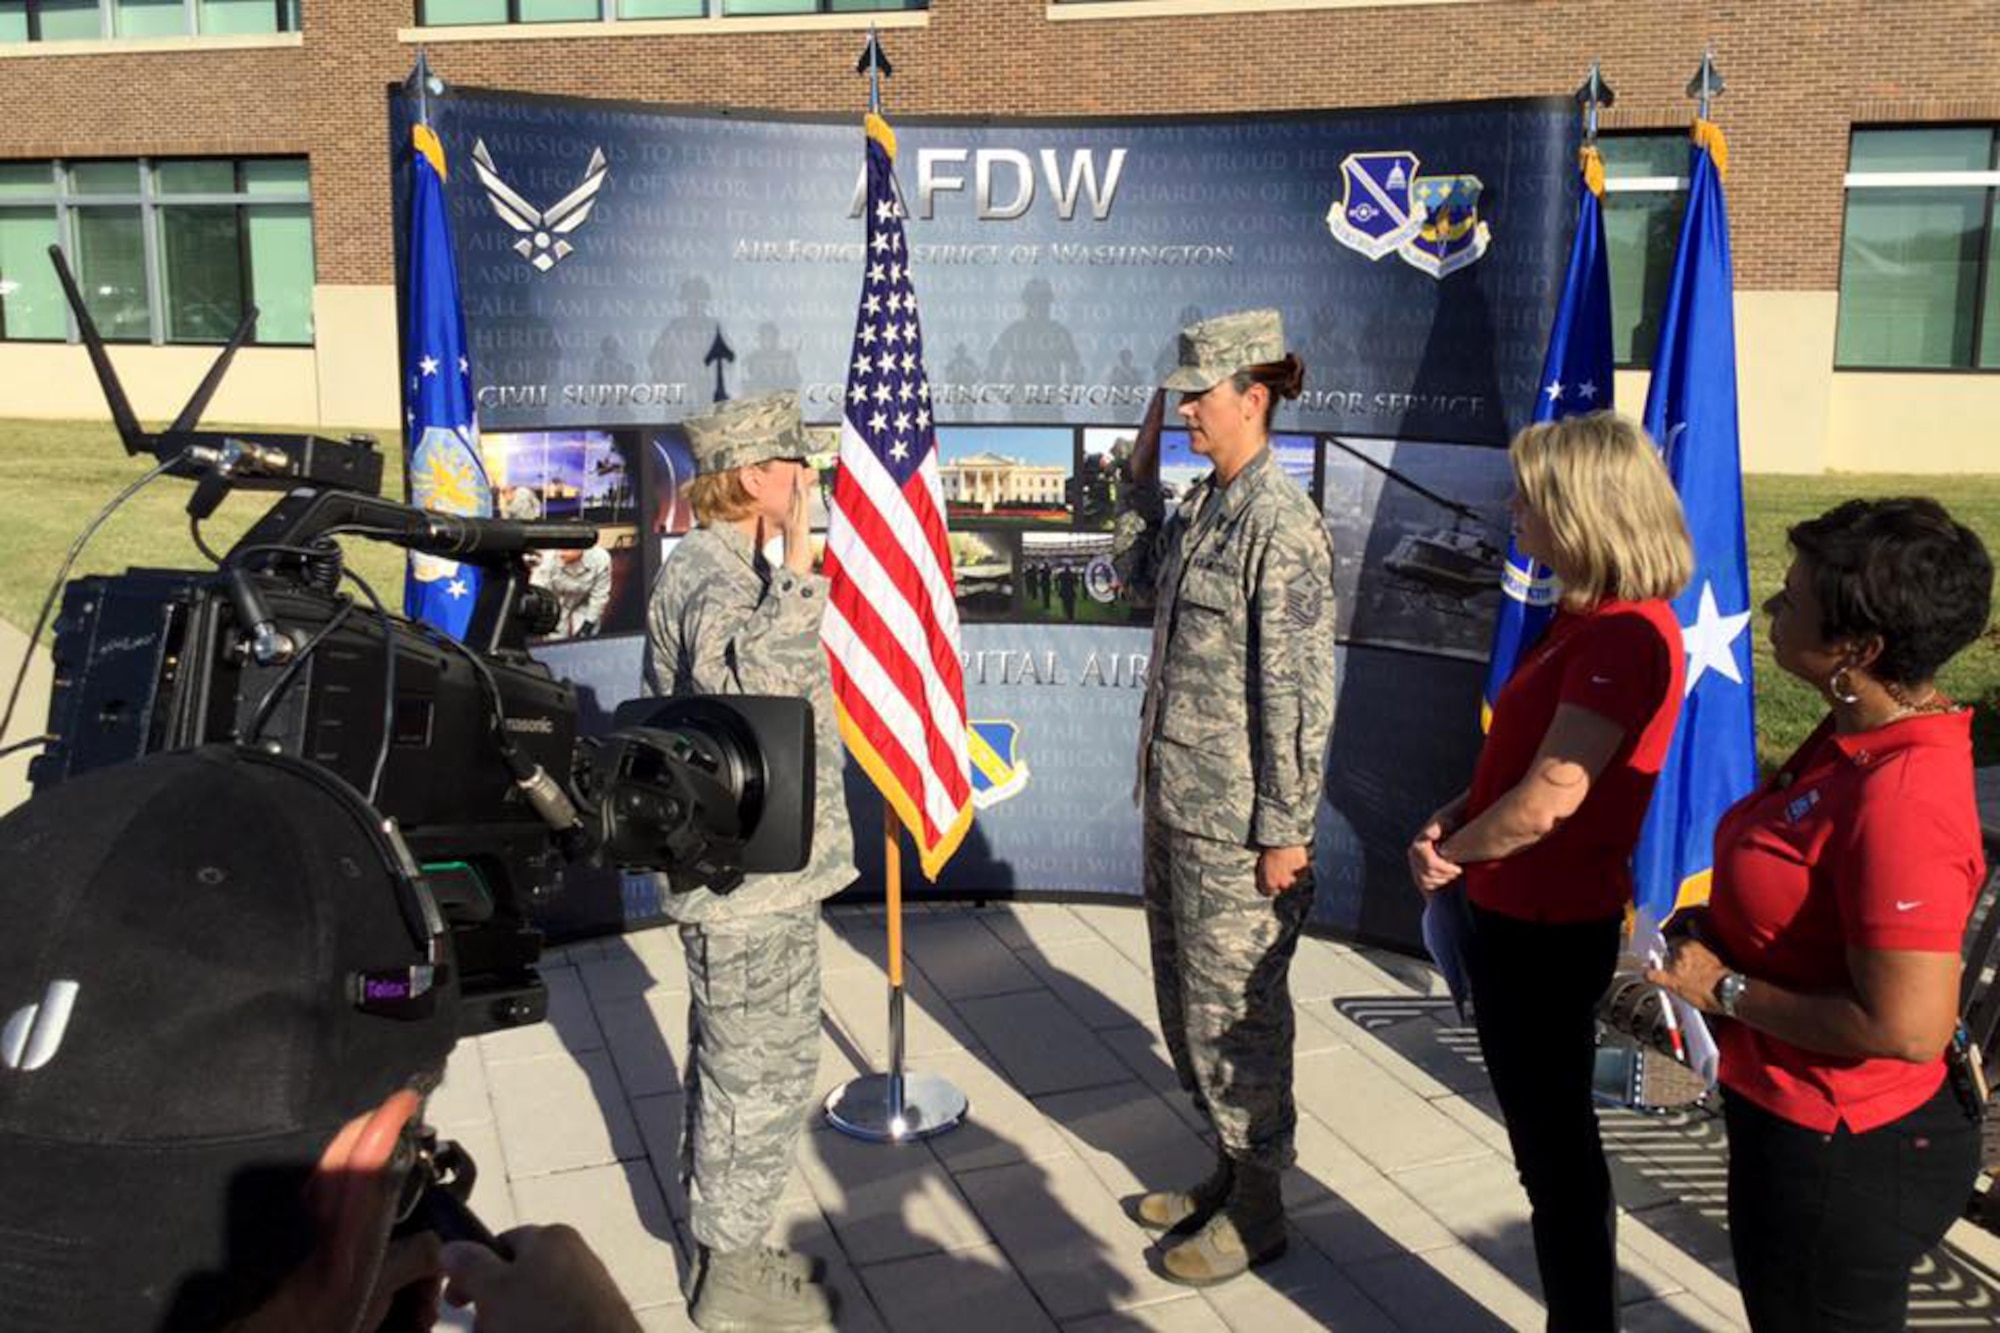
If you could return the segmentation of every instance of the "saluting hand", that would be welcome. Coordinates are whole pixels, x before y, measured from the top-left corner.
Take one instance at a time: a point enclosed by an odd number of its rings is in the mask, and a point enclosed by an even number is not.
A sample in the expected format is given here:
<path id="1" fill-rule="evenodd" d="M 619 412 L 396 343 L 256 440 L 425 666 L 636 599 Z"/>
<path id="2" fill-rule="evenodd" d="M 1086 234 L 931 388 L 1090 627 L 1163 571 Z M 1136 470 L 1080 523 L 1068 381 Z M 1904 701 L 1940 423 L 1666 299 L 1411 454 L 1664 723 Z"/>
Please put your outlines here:
<path id="1" fill-rule="evenodd" d="M 797 474 L 783 532 L 785 546 L 784 561 L 787 568 L 799 575 L 811 574 L 813 566 L 813 555 L 808 516 L 808 482 L 809 470 L 801 468 Z"/>
<path id="2" fill-rule="evenodd" d="M 1160 447 L 1166 409 L 1167 389 L 1159 388 L 1154 391 L 1141 424 L 1128 461 L 1128 474 L 1133 482 L 1143 484 L 1156 483 L 1159 476 Z"/>

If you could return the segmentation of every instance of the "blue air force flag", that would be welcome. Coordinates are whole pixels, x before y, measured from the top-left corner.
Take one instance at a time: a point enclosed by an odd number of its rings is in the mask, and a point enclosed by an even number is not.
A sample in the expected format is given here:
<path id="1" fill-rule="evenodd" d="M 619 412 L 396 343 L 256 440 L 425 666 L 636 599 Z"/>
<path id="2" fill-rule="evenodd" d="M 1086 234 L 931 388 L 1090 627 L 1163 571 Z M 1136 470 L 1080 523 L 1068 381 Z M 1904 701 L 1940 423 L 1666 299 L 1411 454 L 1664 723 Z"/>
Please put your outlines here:
<path id="1" fill-rule="evenodd" d="M 404 389 L 408 472 L 412 499 L 419 508 L 466 516 L 492 516 L 494 498 L 479 452 L 465 328 L 444 188 L 447 172 L 442 144 L 430 126 L 419 123 L 412 128 L 413 175 L 408 240 Z M 479 596 L 480 572 L 476 567 L 433 556 L 412 554 L 406 579 L 405 612 L 462 639 Z"/>
<path id="2" fill-rule="evenodd" d="M 1537 423 L 1611 407 L 1613 362 L 1607 249 L 1602 208 L 1604 169 L 1595 148 L 1585 148 L 1580 155 L 1580 204 L 1570 259 L 1544 362 L 1533 418 Z M 1482 728 L 1490 724 L 1493 705 L 1522 656 L 1539 638 L 1554 615 L 1559 591 L 1552 571 L 1523 555 L 1511 540 L 1503 576 L 1503 594 L 1482 702 Z"/>
<path id="3" fill-rule="evenodd" d="M 1683 710 L 1651 804 L 1635 858 L 1636 905 L 1662 922 L 1678 907 L 1707 900 L 1714 829 L 1721 815 L 1754 785 L 1756 773 L 1754 712 L 1748 629 L 1751 620 L 1739 452 L 1730 245 L 1722 180 L 1727 161 L 1726 142 L 1717 126 L 1697 120 L 1689 170 L 1690 190 L 1666 301 L 1643 424 L 1660 445 L 1685 511 L 1695 553 L 1695 576 L 1675 604 L 1687 655 Z"/>

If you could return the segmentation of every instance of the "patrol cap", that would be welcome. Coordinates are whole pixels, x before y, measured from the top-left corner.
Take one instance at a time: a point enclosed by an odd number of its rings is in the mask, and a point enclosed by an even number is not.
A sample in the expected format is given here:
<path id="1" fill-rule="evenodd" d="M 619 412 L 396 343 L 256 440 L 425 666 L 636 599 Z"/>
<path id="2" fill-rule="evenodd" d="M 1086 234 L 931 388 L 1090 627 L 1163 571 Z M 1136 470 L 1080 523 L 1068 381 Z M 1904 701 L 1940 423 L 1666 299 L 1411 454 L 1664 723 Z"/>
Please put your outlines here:
<path id="1" fill-rule="evenodd" d="M 1283 360 L 1286 352 L 1280 312 L 1274 309 L 1257 309 L 1220 316 L 1186 326 L 1179 335 L 1178 367 L 1161 382 L 1169 390 L 1198 393 L 1206 391 L 1246 367 Z"/>
<path id="2" fill-rule="evenodd" d="M 710 475 L 774 459 L 803 459 L 811 452 L 806 441 L 796 392 L 778 392 L 731 400 L 716 405 L 710 412 L 685 419 L 682 424 L 696 463 L 697 475 Z"/>

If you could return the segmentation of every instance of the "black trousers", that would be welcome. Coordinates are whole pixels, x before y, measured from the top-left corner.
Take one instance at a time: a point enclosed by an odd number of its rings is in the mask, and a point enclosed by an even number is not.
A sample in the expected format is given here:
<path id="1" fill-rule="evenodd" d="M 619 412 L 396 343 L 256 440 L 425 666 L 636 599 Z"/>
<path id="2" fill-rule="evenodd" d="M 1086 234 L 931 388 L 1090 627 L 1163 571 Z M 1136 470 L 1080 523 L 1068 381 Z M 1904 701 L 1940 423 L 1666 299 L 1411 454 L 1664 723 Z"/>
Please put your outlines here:
<path id="1" fill-rule="evenodd" d="M 1598 1333 L 1618 1327 L 1614 1200 L 1591 1095 L 1596 1005 L 1608 986 L 1615 966 L 1622 925 L 1618 918 L 1574 924 L 1534 924 L 1473 906 L 1474 942 L 1468 961 L 1481 1051 L 1502 1109 L 1518 1172 L 1532 1207 L 1532 1232 L 1551 1333 Z"/>
<path id="2" fill-rule="evenodd" d="M 1905 1329 L 1911 1269 L 1918 1259 L 1937 1245 L 1970 1196 L 1979 1167 L 1981 1134 L 1946 1080 L 1935 1098 L 1899 1120 L 1859 1135 L 1841 1127 L 1826 1135 L 1774 1115 L 1733 1093 L 1724 1093 L 1729 1145 L 1729 1232 L 1740 1289 L 1752 1329 L 1759 1333 L 1891 1333 Z"/>

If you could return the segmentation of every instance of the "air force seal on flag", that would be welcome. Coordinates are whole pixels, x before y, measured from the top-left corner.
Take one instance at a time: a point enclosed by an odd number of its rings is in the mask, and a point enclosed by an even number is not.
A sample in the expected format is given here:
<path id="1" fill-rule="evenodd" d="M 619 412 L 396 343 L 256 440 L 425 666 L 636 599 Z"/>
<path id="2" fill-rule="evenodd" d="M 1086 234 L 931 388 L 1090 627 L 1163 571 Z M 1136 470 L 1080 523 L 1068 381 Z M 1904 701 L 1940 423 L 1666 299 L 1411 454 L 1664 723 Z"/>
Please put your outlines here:
<path id="1" fill-rule="evenodd" d="M 492 512 L 492 488 L 477 453 L 476 438 L 470 428 L 427 427 L 411 451 L 409 464 L 412 499 L 418 509 L 472 517 Z M 459 562 L 432 555 L 412 553 L 412 569 L 418 581 L 428 583 L 456 576 Z"/>
<path id="2" fill-rule="evenodd" d="M 1027 784 L 1029 773 L 1025 759 L 1017 755 L 1019 729 L 1015 723 L 1007 721 L 968 721 L 967 745 L 973 804 L 979 810 L 987 809 L 1017 795 Z"/>
<path id="3" fill-rule="evenodd" d="M 1352 153 L 1343 160 L 1344 196 L 1330 208 L 1326 221 L 1336 240 L 1372 260 L 1378 260 L 1415 238 L 1424 224 L 1424 214 L 1411 189 L 1419 163 L 1417 154 L 1405 151 Z"/>
<path id="4" fill-rule="evenodd" d="M 496 215 L 523 236 L 514 243 L 515 251 L 543 274 L 575 250 L 565 237 L 587 221 L 607 177 L 608 167 L 602 148 L 594 149 L 580 185 L 545 210 L 538 210 L 504 180 L 482 138 L 474 143 L 473 164 Z"/>
<path id="5" fill-rule="evenodd" d="M 1412 194 L 1424 220 L 1416 237 L 1397 252 L 1408 263 L 1438 280 L 1477 261 L 1486 253 L 1491 241 L 1489 225 L 1478 217 L 1477 205 L 1484 186 L 1478 177 L 1469 175 L 1419 177 L 1412 183 Z"/>
<path id="6" fill-rule="evenodd" d="M 1545 607 L 1554 605 L 1560 597 L 1560 585 L 1552 573 L 1539 577 L 1534 576 L 1535 564 L 1531 559 L 1524 566 L 1510 559 L 1505 562 L 1501 585 L 1505 597 L 1532 607 Z"/>

